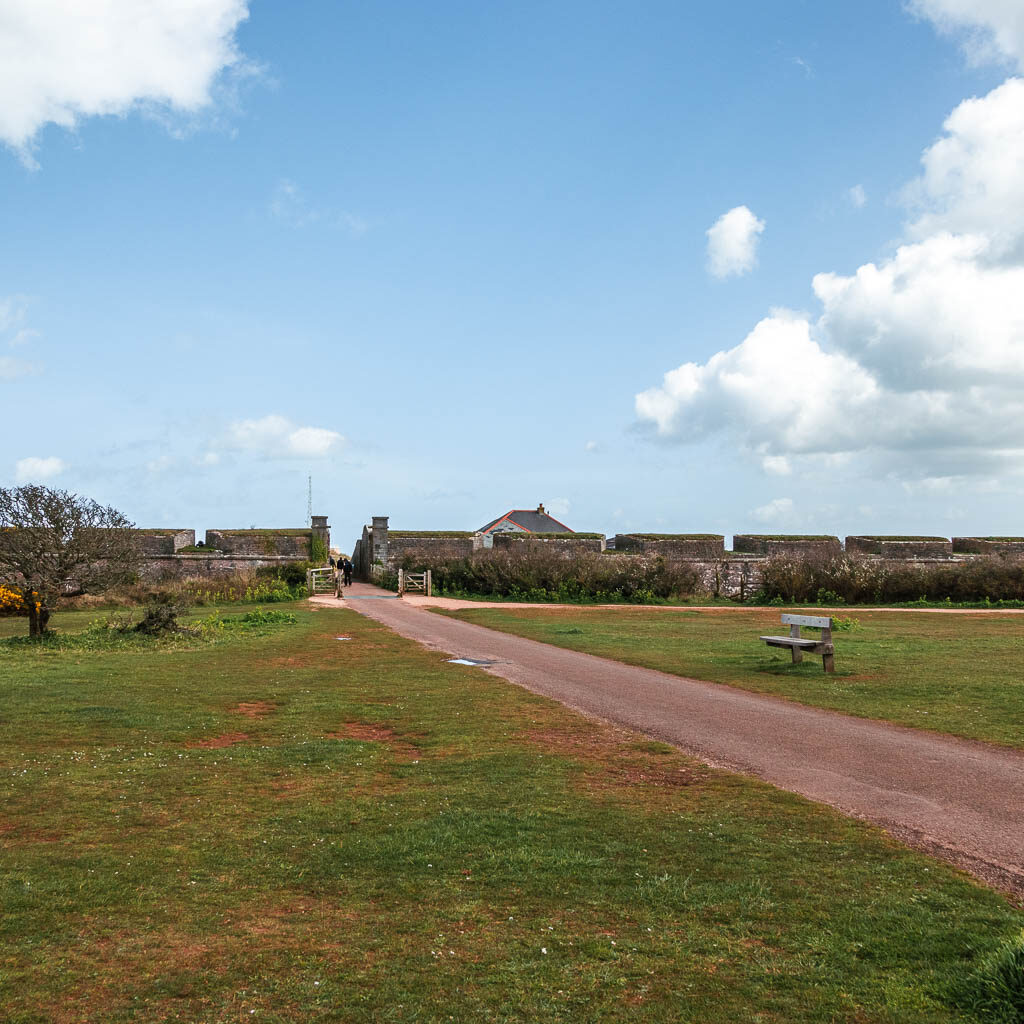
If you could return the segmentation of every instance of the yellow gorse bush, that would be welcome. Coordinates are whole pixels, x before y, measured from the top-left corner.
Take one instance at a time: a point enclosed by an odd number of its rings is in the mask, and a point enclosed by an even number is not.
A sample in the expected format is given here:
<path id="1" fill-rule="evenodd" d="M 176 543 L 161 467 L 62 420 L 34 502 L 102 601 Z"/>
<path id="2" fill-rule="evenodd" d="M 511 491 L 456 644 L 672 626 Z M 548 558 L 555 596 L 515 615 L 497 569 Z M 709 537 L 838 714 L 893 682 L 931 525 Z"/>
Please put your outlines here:
<path id="1" fill-rule="evenodd" d="M 28 608 L 21 595 L 5 586 L 0 583 L 0 615 L 28 615 Z M 40 603 L 36 602 L 37 612 L 40 607 Z"/>

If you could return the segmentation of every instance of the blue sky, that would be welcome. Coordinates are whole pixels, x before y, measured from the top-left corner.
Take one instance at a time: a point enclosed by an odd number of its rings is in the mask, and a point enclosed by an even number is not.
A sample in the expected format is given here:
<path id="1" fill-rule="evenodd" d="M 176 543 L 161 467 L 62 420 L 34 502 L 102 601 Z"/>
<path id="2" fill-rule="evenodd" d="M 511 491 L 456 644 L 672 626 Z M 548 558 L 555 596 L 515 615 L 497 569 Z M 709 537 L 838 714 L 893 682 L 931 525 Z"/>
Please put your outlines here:
<path id="1" fill-rule="evenodd" d="M 0 444 L 0 487 L 32 479 L 111 502 L 143 526 L 294 526 L 305 518 L 307 475 L 344 548 L 373 513 L 406 528 L 475 528 L 508 509 L 545 502 L 575 529 L 605 531 L 1022 534 L 1024 338 L 1024 185 L 1015 185 L 1024 138 L 1024 17 L 1016 0 L 819 3 L 464 3 L 154 0 L 140 28 L 138 1 L 4 0 L 0 23 L 0 299 L 0 387 L 7 426 Z"/>

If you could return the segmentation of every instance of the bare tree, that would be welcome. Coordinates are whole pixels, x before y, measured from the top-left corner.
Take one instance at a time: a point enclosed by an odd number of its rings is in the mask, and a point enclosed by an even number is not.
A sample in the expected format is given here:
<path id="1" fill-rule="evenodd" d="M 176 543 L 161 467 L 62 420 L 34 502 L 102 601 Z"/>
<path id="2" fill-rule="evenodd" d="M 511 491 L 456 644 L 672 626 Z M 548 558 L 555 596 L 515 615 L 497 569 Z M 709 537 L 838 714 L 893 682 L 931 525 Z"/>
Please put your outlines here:
<path id="1" fill-rule="evenodd" d="M 45 632 L 50 615 L 62 595 L 74 586 L 90 592 L 100 592 L 116 583 L 130 580 L 138 571 L 140 556 L 133 523 L 115 509 L 78 495 L 37 485 L 27 485 L 9 489 L 0 488 L 0 583 L 20 594 L 28 609 L 30 636 L 39 636 Z"/>

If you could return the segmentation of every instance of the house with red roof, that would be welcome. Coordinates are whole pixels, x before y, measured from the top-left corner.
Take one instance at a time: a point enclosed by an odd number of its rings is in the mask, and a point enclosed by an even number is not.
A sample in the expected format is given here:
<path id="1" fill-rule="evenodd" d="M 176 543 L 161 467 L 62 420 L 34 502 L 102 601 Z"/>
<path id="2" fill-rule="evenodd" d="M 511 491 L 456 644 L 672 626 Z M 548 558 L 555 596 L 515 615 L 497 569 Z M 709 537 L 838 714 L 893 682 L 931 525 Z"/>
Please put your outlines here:
<path id="1" fill-rule="evenodd" d="M 477 531 L 483 537 L 484 547 L 492 546 L 494 535 L 498 533 L 518 532 L 525 533 L 573 533 L 574 531 L 550 515 L 540 503 L 535 510 L 511 510 L 504 515 L 488 523 Z"/>

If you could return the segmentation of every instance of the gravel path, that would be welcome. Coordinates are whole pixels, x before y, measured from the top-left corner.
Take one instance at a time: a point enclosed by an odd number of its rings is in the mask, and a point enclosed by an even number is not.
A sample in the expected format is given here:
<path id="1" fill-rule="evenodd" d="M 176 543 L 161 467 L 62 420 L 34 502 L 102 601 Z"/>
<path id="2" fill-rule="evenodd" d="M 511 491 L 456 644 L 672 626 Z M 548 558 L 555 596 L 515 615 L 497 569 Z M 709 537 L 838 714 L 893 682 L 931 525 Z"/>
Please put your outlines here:
<path id="1" fill-rule="evenodd" d="M 314 598 L 317 603 L 348 607 L 431 649 L 486 663 L 485 670 L 591 716 L 633 728 L 674 745 L 712 765 L 752 775 L 881 826 L 905 842 L 958 865 L 994 885 L 1024 897 L 1024 753 L 807 707 L 785 700 L 636 667 L 499 632 L 432 613 L 407 600 L 383 600 L 385 592 L 358 583 L 346 592 L 351 599 Z"/>

